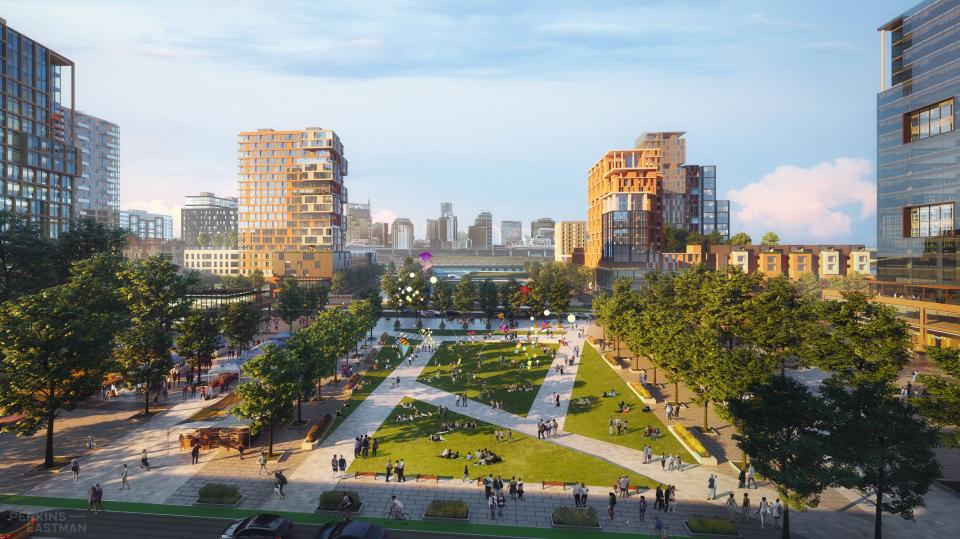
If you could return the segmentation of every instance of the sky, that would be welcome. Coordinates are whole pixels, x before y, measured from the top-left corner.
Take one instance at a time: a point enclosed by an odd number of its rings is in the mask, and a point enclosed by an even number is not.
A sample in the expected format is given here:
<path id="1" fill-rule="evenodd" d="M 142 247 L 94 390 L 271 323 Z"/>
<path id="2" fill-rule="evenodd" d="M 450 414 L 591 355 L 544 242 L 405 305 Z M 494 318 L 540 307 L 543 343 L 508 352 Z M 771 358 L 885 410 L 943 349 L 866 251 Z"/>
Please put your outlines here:
<path id="1" fill-rule="evenodd" d="M 916 0 L 783 1 L 779 0 L 547 1 L 484 1 L 162 2 L 0 1 L 0 14 L 10 26 L 75 61 L 78 109 L 119 124 L 121 131 L 121 207 L 174 213 L 177 226 L 184 195 L 205 191 L 236 196 L 237 132 L 262 128 L 325 127 L 340 134 L 350 166 L 346 180 L 351 202 L 371 202 L 375 218 L 410 217 L 423 237 L 425 219 L 438 216 L 440 201 L 451 201 L 463 229 L 482 210 L 492 210 L 495 222 L 522 219 L 527 234 L 531 219 L 585 220 L 587 170 L 609 149 L 629 148 L 643 131 L 686 131 L 688 163 L 717 165 L 718 195 L 732 200 L 732 230 L 759 236 L 772 229 L 786 242 L 875 243 L 876 105 L 880 66 L 878 27 L 914 5 Z"/>

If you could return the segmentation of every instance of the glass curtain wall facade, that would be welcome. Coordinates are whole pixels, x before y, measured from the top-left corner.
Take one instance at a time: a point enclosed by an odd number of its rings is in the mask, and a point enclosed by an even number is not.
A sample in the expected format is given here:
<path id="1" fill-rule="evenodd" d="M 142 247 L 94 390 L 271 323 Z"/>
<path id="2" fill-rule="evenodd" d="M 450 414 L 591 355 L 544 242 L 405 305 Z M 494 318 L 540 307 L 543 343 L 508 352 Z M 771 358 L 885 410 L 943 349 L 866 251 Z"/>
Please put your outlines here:
<path id="1" fill-rule="evenodd" d="M 956 104 L 960 89 L 960 0 L 931 0 L 920 4 L 881 27 L 884 61 L 882 67 L 882 88 L 877 99 L 878 175 L 877 190 L 878 280 L 914 284 L 960 285 L 957 255 L 956 205 L 960 195 L 960 133 L 956 129 Z"/>
<path id="2" fill-rule="evenodd" d="M 65 118 L 62 110 L 68 108 L 74 112 L 75 102 L 74 84 L 75 76 L 74 63 L 68 59 L 8 27 L 5 20 L 0 18 L 0 162 L 0 209 L 18 213 L 38 225 L 44 237 L 55 238 L 68 229 L 71 220 L 78 215 L 75 203 L 78 176 L 81 172 L 81 151 L 75 144 L 75 117 Z"/>
<path id="3" fill-rule="evenodd" d="M 81 174 L 77 180 L 77 192 L 76 203 L 78 216 L 115 227 L 119 225 L 120 192 L 120 130 L 117 124 L 77 111 L 75 125 L 76 129 L 74 142 L 81 150 L 82 161 Z M 72 110 L 65 108 L 60 108 L 67 124 L 73 121 Z"/>

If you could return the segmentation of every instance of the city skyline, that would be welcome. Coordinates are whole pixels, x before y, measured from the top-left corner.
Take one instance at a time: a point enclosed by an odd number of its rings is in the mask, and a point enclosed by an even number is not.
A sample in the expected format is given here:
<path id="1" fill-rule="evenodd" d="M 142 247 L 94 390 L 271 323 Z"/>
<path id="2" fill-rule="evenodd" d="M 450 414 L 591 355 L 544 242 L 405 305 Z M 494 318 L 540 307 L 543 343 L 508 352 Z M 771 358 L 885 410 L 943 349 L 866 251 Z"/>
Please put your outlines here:
<path id="1" fill-rule="evenodd" d="M 200 190 L 236 196 L 234 133 L 270 125 L 282 130 L 313 124 L 342 133 L 355 164 L 348 185 L 354 200 L 372 200 L 378 222 L 409 216 L 420 236 L 439 201 L 454 200 L 465 217 L 490 207 L 500 217 L 529 221 L 547 213 L 556 220 L 583 220 L 586 195 L 581 179 L 598 154 L 646 131 L 684 129 L 693 151 L 687 160 L 717 165 L 725 187 L 717 196 L 732 199 L 732 232 L 776 230 L 786 241 L 858 241 L 874 245 L 876 154 L 874 108 L 878 85 L 876 23 L 910 8 L 913 2 L 888 0 L 863 6 L 816 3 L 770 7 L 761 2 L 732 2 L 720 7 L 690 1 L 639 6 L 612 4 L 584 11 L 575 3 L 550 4 L 556 9 L 515 11 L 498 2 L 454 8 L 440 4 L 385 4 L 361 24 L 341 24 L 333 35 L 318 38 L 309 30 L 321 15 L 348 22 L 362 6 L 289 4 L 278 10 L 242 3 L 224 11 L 215 4 L 185 5 L 174 11 L 160 4 L 141 6 L 50 2 L 41 13 L 24 3 L 3 2 L 7 22 L 77 62 L 78 109 L 119 124 L 123 133 L 121 206 L 178 215 L 183 196 Z M 641 75 L 619 74 L 621 84 L 609 85 L 600 71 L 631 61 L 644 78 L 656 75 L 659 85 L 641 85 Z M 321 94 L 328 99 L 308 110 L 288 106 L 294 93 Z M 660 19 L 657 28 L 633 33 L 629 20 Z M 509 45 L 521 33 L 528 44 L 519 49 Z M 791 207 L 773 207 L 772 200 L 793 199 Z M 553 201 L 532 195 L 554 191 Z M 655 32 L 659 45 L 649 45 L 649 33 Z M 434 57 L 439 39 L 446 53 Z M 295 8 L 298 22 L 284 15 Z"/>

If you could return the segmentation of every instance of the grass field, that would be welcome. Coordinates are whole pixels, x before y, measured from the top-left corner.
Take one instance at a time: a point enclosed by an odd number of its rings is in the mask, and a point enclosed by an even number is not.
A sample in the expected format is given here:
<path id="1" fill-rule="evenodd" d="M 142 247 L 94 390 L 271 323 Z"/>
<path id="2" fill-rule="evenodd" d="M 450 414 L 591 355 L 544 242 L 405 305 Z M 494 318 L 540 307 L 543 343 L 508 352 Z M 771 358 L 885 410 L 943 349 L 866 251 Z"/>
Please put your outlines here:
<path id="1" fill-rule="evenodd" d="M 377 457 L 355 459 L 348 471 L 383 472 L 388 459 L 395 462 L 402 457 L 406 463 L 405 474 L 411 482 L 418 473 L 462 478 L 464 465 L 468 466 L 470 478 L 475 479 L 488 473 L 508 479 L 514 476 L 521 477 L 532 491 L 532 484 L 544 481 L 582 481 L 591 485 L 610 485 L 621 475 L 625 474 L 631 477 L 631 484 L 656 485 L 654 481 L 623 468 L 582 453 L 545 441 L 514 433 L 510 442 L 496 443 L 493 433 L 497 427 L 477 421 L 477 429 L 455 431 L 444 435 L 445 441 L 431 442 L 428 435 L 440 432 L 441 419 L 436 415 L 416 419 L 410 422 L 396 423 L 395 419 L 398 414 L 408 415 L 412 411 L 398 406 L 374 435 L 381 442 Z M 500 463 L 489 465 L 474 465 L 472 460 L 440 458 L 440 454 L 445 448 L 464 454 L 485 448 L 491 450 L 503 459 Z M 435 412 L 435 407 L 410 399 L 404 399 L 422 411 Z M 449 412 L 445 421 L 468 420 L 465 416 Z"/>
<path id="2" fill-rule="evenodd" d="M 536 346 L 521 344 L 521 353 L 515 353 L 517 342 L 471 343 L 458 346 L 448 342 L 441 344 L 418 379 L 422 383 L 453 393 L 465 393 L 468 397 L 488 404 L 490 400 L 503 401 L 503 410 L 522 416 L 527 416 L 545 376 L 551 367 L 552 355 L 543 355 Z M 459 358 L 463 358 L 459 366 L 463 373 L 454 383 L 449 373 L 456 365 Z M 531 390 L 510 392 L 506 389 L 512 384 L 532 386 Z M 527 358 L 533 360 L 532 369 L 526 369 Z M 550 350 L 556 350 L 557 344 L 546 344 Z M 485 381 L 487 392 L 480 396 Z M 501 354 L 504 358 L 504 365 L 498 364 Z M 482 365 L 477 369 L 478 355 Z M 536 366 L 536 359 L 540 359 L 540 365 Z M 510 364 L 514 359 L 517 364 Z M 523 351 L 525 345 L 528 351 Z"/>
<path id="3" fill-rule="evenodd" d="M 685 462 L 694 462 L 692 457 L 669 432 L 653 412 L 642 412 L 643 404 L 616 372 L 608 366 L 592 345 L 586 344 L 584 349 L 563 430 L 639 450 L 649 444 L 657 455 L 663 452 L 680 455 Z M 629 421 L 629 430 L 626 435 L 616 436 L 609 435 L 609 418 L 618 418 Z M 643 430 L 648 425 L 659 428 L 663 434 L 657 441 L 643 436 Z M 629 405 L 630 411 L 626 413 L 618 413 L 618 404 L 622 401 Z M 603 398 L 601 393 L 615 390 L 618 396 L 611 398 Z"/>
<path id="4" fill-rule="evenodd" d="M 379 386 L 400 362 L 401 351 L 395 348 L 386 346 L 380 349 L 376 357 L 378 368 L 374 370 L 372 364 L 363 375 L 364 384 L 361 388 L 354 390 L 346 401 L 350 406 L 342 409 L 342 417 L 336 417 L 334 422 L 327 431 L 327 437 L 359 406 L 361 402 Z M 415 340 L 410 340 L 410 351 L 421 341 Z M 395 337 L 389 337 L 386 345 L 394 345 Z"/>

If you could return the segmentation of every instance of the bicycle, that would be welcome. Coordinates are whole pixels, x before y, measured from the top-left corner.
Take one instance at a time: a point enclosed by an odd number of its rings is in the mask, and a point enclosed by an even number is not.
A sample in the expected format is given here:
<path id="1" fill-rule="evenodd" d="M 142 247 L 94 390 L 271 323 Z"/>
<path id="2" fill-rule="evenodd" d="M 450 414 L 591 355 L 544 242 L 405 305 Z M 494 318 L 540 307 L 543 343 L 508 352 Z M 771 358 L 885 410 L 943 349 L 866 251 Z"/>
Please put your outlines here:
<path id="1" fill-rule="evenodd" d="M 387 519 L 404 520 L 410 520 L 412 516 L 408 512 L 400 510 L 393 509 L 386 511 L 385 515 Z"/>

